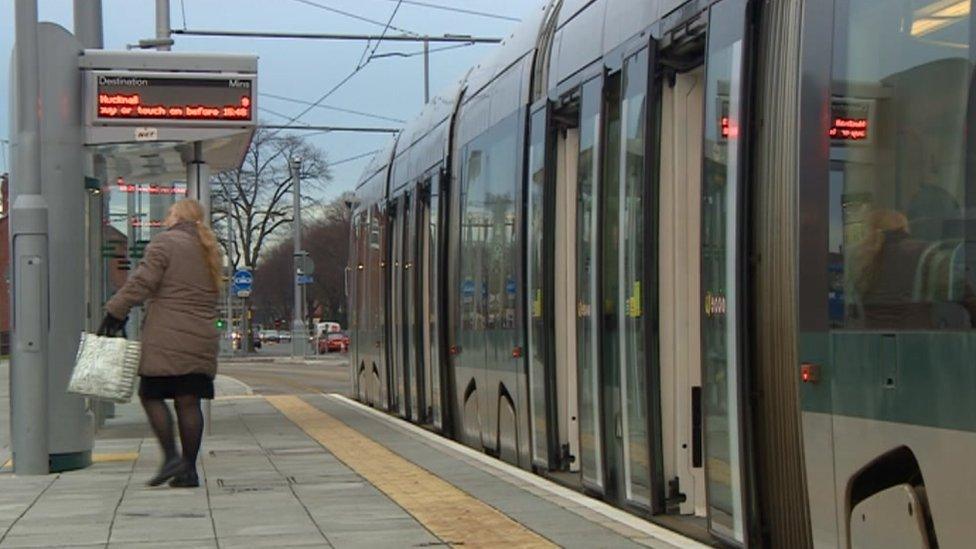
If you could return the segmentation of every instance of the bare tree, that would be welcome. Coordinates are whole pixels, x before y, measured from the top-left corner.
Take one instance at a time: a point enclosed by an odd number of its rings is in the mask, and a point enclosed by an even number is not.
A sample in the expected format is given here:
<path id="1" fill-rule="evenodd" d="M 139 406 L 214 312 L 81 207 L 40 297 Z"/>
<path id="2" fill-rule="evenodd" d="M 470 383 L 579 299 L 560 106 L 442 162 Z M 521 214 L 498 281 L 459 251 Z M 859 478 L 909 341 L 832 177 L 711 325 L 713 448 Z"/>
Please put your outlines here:
<path id="1" fill-rule="evenodd" d="M 259 128 L 254 135 L 243 162 L 238 169 L 219 173 L 213 179 L 212 208 L 215 228 L 222 245 L 234 266 L 255 267 L 263 249 L 279 229 L 293 221 L 292 179 L 290 175 L 289 160 L 295 157 L 302 158 L 302 208 L 315 204 L 314 196 L 320 194 L 332 177 L 323 151 L 300 136 L 281 134 Z M 226 236 L 226 224 L 232 223 L 234 239 L 228 243 Z"/>
<path id="2" fill-rule="evenodd" d="M 309 223 L 303 232 L 303 240 L 315 266 L 313 282 L 306 288 L 309 314 L 320 311 L 324 320 L 333 320 L 345 324 L 347 318 L 345 288 L 345 272 L 349 255 L 351 210 L 344 204 L 349 197 L 345 195 L 324 207 L 322 216 Z M 290 242 L 276 242 L 265 252 L 255 272 L 254 301 L 256 317 L 259 321 L 269 323 L 291 318 L 293 302 L 293 260 Z"/>

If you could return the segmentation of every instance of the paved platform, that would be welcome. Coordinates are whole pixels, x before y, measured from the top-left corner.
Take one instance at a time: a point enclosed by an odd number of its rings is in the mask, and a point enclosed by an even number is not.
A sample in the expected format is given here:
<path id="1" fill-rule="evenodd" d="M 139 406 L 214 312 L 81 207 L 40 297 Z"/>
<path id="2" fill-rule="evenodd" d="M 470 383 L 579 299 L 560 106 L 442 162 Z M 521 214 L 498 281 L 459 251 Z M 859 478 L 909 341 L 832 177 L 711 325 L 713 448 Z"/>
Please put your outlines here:
<path id="1" fill-rule="evenodd" d="M 200 468 L 205 485 L 198 489 L 147 488 L 144 483 L 154 472 L 161 455 L 136 405 L 119 406 L 118 413 L 99 434 L 95 450 L 96 464 L 85 470 L 43 477 L 19 477 L 0 469 L 0 547 L 422 547 L 449 545 L 481 547 L 655 547 L 696 546 L 692 541 L 409 425 L 332 394 L 251 396 L 238 385 L 221 384 L 221 392 L 236 392 L 213 401 L 213 433 L 206 438 Z"/>

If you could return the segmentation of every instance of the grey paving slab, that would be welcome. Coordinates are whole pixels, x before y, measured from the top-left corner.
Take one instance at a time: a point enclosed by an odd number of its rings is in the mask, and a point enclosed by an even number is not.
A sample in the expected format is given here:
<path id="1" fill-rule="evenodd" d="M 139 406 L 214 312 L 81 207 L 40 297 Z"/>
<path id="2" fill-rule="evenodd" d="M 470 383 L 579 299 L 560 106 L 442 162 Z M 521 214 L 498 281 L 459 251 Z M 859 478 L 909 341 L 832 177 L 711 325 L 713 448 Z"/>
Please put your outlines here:
<path id="1" fill-rule="evenodd" d="M 356 532 L 342 532 L 329 535 L 329 539 L 334 547 L 344 549 L 391 548 L 414 547 L 429 547 L 435 545 L 442 545 L 439 541 L 428 533 L 417 532 L 412 530 L 401 531 L 393 530 L 368 530 Z"/>
<path id="2" fill-rule="evenodd" d="M 213 540 L 171 541 L 157 541 L 148 542 L 128 542 L 110 543 L 108 549 L 208 549 L 217 549 L 217 542 Z"/>
<path id="3" fill-rule="evenodd" d="M 332 545 L 320 536 L 308 534 L 282 534 L 284 535 L 260 536 L 242 536 L 222 537 L 220 540 L 220 549 L 226 549 L 274 548 L 285 547 L 331 547 Z"/>

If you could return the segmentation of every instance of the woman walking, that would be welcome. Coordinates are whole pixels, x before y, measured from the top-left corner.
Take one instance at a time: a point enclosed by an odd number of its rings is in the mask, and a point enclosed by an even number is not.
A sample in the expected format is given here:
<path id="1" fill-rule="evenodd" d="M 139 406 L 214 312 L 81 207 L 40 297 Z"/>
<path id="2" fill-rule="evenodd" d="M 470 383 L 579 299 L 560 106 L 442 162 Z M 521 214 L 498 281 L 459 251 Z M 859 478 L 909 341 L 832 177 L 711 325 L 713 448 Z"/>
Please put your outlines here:
<path id="1" fill-rule="evenodd" d="M 172 205 L 164 222 L 167 230 L 154 237 L 146 248 L 144 258 L 125 284 L 106 304 L 107 313 L 99 331 L 110 334 L 121 330 L 132 306 L 146 303 L 146 313 L 141 335 L 142 351 L 139 369 L 140 379 L 139 396 L 151 427 L 162 448 L 164 461 L 158 473 L 147 483 L 152 487 L 168 482 L 173 487 L 199 487 L 196 464 L 204 427 L 200 399 L 213 399 L 219 341 L 215 323 L 220 277 L 220 256 L 216 239 L 210 228 L 204 224 L 204 211 L 199 202 L 186 198 Z M 176 450 L 173 420 L 164 399 L 174 399 L 183 457 Z"/>

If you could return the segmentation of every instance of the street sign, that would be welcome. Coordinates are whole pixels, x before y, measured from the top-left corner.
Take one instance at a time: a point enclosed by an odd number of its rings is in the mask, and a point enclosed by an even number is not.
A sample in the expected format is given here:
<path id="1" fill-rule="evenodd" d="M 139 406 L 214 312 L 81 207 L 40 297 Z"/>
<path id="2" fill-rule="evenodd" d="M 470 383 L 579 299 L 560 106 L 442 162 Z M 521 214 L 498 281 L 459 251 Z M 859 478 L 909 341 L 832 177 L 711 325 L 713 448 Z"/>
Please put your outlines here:
<path id="1" fill-rule="evenodd" d="M 299 275 L 310 275 L 314 274 L 315 266 L 311 258 L 307 252 L 302 251 L 294 255 L 295 259 L 296 273 Z"/>
<path id="2" fill-rule="evenodd" d="M 249 269 L 239 269 L 234 273 L 233 280 L 233 293 L 239 297 L 248 297 L 251 293 L 253 282 L 253 275 Z"/>
<path id="3" fill-rule="evenodd" d="M 310 275 L 298 275 L 297 278 L 297 283 L 300 285 L 305 285 L 312 284 L 313 282 L 313 277 Z"/>

